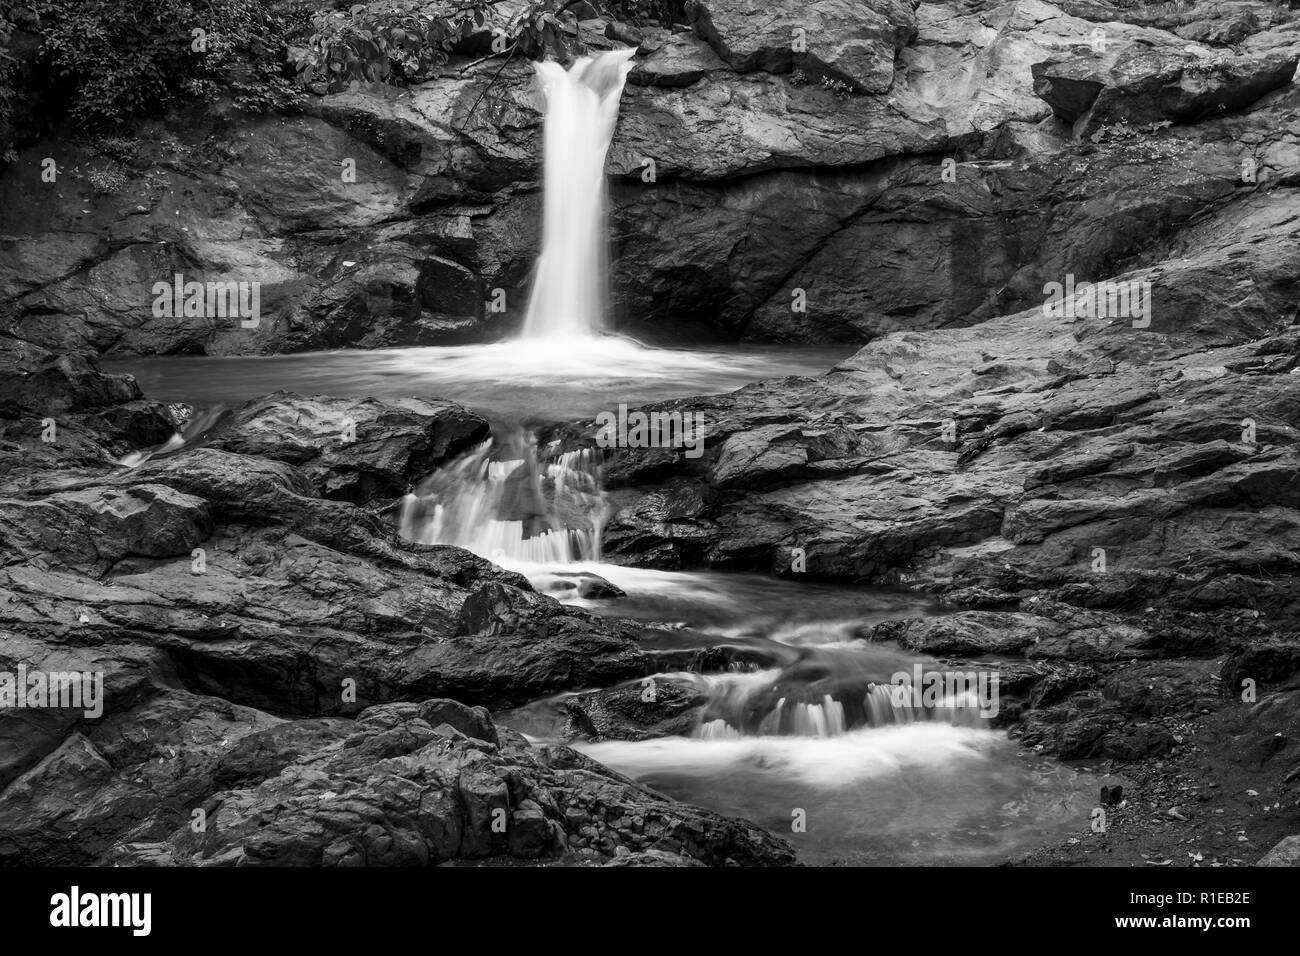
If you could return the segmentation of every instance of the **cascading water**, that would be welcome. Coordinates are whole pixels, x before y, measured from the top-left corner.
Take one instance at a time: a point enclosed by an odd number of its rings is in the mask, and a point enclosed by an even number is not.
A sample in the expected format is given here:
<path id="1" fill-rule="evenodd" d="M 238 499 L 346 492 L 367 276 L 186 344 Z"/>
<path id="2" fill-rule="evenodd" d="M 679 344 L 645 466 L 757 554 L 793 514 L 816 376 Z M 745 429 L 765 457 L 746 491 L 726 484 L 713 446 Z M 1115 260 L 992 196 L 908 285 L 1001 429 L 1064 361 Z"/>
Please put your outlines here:
<path id="1" fill-rule="evenodd" d="M 675 674 L 667 678 L 698 686 L 707 697 L 694 736 L 703 739 L 740 739 L 751 736 L 835 737 L 863 728 L 880 728 L 928 721 L 970 728 L 988 727 L 989 721 L 980 715 L 980 703 L 973 694 L 952 694 L 927 707 L 901 699 L 882 682 L 868 682 L 865 687 L 843 688 L 836 694 L 811 692 L 791 681 L 788 691 L 771 701 L 782 672 L 769 670 L 750 673 L 713 675 Z M 842 666 L 836 668 L 841 674 L 849 668 Z"/>
<path id="2" fill-rule="evenodd" d="M 607 274 L 604 164 L 617 120 L 619 101 L 635 50 L 627 48 L 577 60 L 568 71 L 552 61 L 535 65 L 545 103 L 543 243 L 523 329 L 524 340 L 549 342 L 564 350 L 588 347 L 604 326 Z M 403 537 L 424 543 L 457 545 L 499 562 L 554 565 L 598 560 L 605 505 L 600 489 L 597 452 L 590 450 L 537 449 L 531 435 L 521 432 L 508 442 L 491 439 L 424 480 L 403 502 L 399 524 Z M 534 360 L 546 361 L 544 349 Z"/>
<path id="3" fill-rule="evenodd" d="M 537 75 L 545 101 L 543 242 L 523 329 L 524 337 L 553 339 L 595 335 L 604 328 L 607 274 L 605 215 L 605 161 L 617 121 L 619 101 L 635 50 L 627 48 L 577 60 L 567 72 L 554 62 L 536 64 Z"/>
<path id="4" fill-rule="evenodd" d="M 423 480 L 402 502 L 398 525 L 404 537 L 421 543 L 456 545 L 498 562 L 550 565 L 599 560 L 601 529 L 606 510 L 599 483 L 597 454 L 592 448 L 563 452 L 555 444 L 539 449 L 532 435 L 521 431 L 508 441 L 490 439 Z"/>

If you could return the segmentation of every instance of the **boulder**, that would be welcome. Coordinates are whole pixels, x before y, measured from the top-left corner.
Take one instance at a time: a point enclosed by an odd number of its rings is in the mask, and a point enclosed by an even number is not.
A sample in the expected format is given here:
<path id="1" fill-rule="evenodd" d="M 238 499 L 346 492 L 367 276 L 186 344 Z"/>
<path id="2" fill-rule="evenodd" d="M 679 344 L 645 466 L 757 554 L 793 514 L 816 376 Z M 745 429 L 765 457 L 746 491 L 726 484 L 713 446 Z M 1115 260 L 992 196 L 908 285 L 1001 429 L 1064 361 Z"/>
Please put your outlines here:
<path id="1" fill-rule="evenodd" d="M 167 832 L 145 827 L 123 833 L 106 858 L 115 864 L 220 865 L 424 866 L 456 861 L 536 860 L 544 863 L 603 862 L 628 852 L 662 854 L 658 861 L 686 865 L 788 865 L 794 861 L 790 846 L 755 826 L 671 801 L 610 771 L 566 748 L 535 749 L 518 739 L 500 743 L 467 738 L 445 724 L 430 726 L 428 706 L 391 705 L 372 708 L 316 747 L 277 770 L 266 766 L 262 780 L 245 779 L 241 787 L 214 792 L 203 799 L 210 823 L 201 833 L 184 823 Z M 284 734 L 291 726 L 272 728 L 270 734 Z"/>
<path id="2" fill-rule="evenodd" d="M 857 91 L 876 93 L 887 91 L 893 82 L 895 54 L 915 36 L 917 27 L 912 4 L 903 0 L 812 0 L 797 7 L 773 7 L 758 0 L 692 0 L 688 12 L 695 30 L 736 72 L 786 73 L 796 68 L 846 84 Z"/>
<path id="3" fill-rule="evenodd" d="M 392 498 L 404 494 L 413 483 L 428 475 L 438 464 L 488 437 L 487 420 L 454 402 L 410 398 L 394 401 L 307 396 L 281 391 L 251 402 L 238 411 L 213 442 L 213 447 L 248 456 L 285 462 L 299 468 L 323 497 L 362 503 L 374 498 Z"/>
<path id="4" fill-rule="evenodd" d="M 1128 46 L 1100 57 L 1075 57 L 1033 65 L 1034 92 L 1050 105 L 1057 116 L 1074 127 L 1075 135 L 1089 135 L 1103 126 L 1124 123 L 1134 126 L 1164 122 L 1185 122 L 1250 105 L 1269 92 L 1292 82 L 1300 56 L 1288 53 L 1232 55 L 1201 50 L 1148 49 Z"/>

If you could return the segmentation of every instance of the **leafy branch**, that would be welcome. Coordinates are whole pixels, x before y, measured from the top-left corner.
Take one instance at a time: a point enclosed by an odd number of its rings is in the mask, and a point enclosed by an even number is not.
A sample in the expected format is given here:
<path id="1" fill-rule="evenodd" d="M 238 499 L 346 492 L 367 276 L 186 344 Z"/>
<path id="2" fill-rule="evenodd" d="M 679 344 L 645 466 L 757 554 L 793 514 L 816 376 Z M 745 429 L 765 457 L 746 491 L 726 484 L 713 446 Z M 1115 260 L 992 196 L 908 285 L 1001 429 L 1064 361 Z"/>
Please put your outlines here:
<path id="1" fill-rule="evenodd" d="M 505 55 L 508 61 L 517 51 L 529 56 L 540 56 L 561 29 L 557 15 L 577 0 L 572 0 L 553 12 L 547 9 L 554 0 L 536 0 L 508 19 L 496 7 L 503 0 L 478 0 L 456 3 L 445 0 L 379 0 L 342 9 L 316 13 L 306 45 L 292 50 L 291 58 L 303 86 L 324 84 L 328 92 L 339 91 L 355 81 L 401 84 L 419 83 L 435 77 L 461 42 L 475 34 L 491 34 L 492 55 Z"/>

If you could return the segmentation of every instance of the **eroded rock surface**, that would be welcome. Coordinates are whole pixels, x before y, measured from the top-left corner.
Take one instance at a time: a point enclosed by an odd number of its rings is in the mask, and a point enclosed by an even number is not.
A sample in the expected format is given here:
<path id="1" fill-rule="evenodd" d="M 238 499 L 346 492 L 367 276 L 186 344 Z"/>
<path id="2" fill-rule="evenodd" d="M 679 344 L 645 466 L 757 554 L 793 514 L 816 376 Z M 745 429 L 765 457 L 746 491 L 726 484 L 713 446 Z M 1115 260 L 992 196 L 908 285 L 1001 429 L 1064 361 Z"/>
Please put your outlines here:
<path id="1" fill-rule="evenodd" d="M 1114 7 L 1103 2 L 846 0 L 696 0 L 678 25 L 645 28 L 609 157 L 614 207 L 616 320 L 621 329 L 649 336 L 861 343 L 895 330 L 959 326 L 1026 307 L 1063 273 L 1110 274 L 1150 244 L 1187 230 L 1203 208 L 1291 187 L 1297 146 L 1290 83 L 1300 52 L 1294 11 L 1259 2 L 1200 2 L 1178 8 Z M 35 143 L 0 175 L 0 329 L 56 351 L 240 354 L 494 339 L 521 322 L 538 241 L 541 113 L 526 60 L 500 61 L 468 49 L 443 78 L 408 89 L 374 86 L 310 98 L 303 115 L 250 120 L 233 132 L 185 115 L 139 126 L 132 151 L 109 154 L 76 140 Z M 258 323 L 155 314 L 153 285 L 179 274 L 192 281 L 256 281 L 261 289 Z M 573 49 L 608 50 L 607 19 L 574 23 Z M 124 186 L 106 194 L 91 187 L 89 169 L 121 175 Z M 40 177 L 45 156 L 67 171 L 54 196 Z M 340 156 L 356 161 L 355 183 L 339 177 Z M 808 293 L 807 311 L 790 309 L 795 288 Z M 498 290 L 507 310 L 487 309 Z"/>

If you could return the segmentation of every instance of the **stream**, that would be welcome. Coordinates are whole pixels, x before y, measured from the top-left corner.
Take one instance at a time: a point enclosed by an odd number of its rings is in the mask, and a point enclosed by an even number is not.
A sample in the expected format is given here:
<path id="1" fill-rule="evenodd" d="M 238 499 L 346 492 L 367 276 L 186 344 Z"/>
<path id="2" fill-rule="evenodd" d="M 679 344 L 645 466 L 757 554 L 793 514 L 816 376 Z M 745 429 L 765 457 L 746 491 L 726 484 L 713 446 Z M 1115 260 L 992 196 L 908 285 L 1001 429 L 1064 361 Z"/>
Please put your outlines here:
<path id="1" fill-rule="evenodd" d="M 436 473 L 406 515 L 401 533 L 424 540 L 459 544 L 525 574 L 540 591 L 595 613 L 654 625 L 645 648 L 664 662 L 656 680 L 688 686 L 706 701 L 690 733 L 643 740 L 561 740 L 559 716 L 566 694 L 495 716 L 538 743 L 567 742 L 608 766 L 678 799 L 751 820 L 792 842 L 806 863 L 855 865 L 992 864 L 1069 834 L 1086 835 L 1096 780 L 1088 773 L 1025 752 L 975 711 L 948 698 L 926 708 L 892 702 L 880 690 L 898 671 L 941 666 L 931 659 L 860 639 L 862 627 L 890 618 L 940 613 L 929 597 L 912 593 L 703 570 L 665 571 L 613 565 L 599 558 L 599 463 L 532 462 L 534 483 L 543 497 L 581 490 L 577 506 L 593 512 L 580 542 L 567 524 L 537 533 L 503 513 L 498 483 L 520 479 L 517 441 L 479 449 Z M 604 337 L 539 361 L 537 343 L 304 354 L 261 358 L 157 357 L 104 361 L 105 371 L 133 373 L 151 399 L 203 405 L 237 403 L 280 389 L 328 395 L 391 398 L 413 395 L 454 399 L 524 431 L 543 408 L 551 421 L 590 418 L 603 409 L 732 389 L 763 378 L 824 372 L 845 355 L 843 349 L 740 345 L 727 351 L 647 349 L 618 337 Z M 725 646 L 729 663 L 705 674 L 684 669 L 693 652 Z M 575 582 L 594 574 L 622 590 L 621 597 L 583 597 Z M 474 521 L 449 521 L 447 516 L 477 508 Z"/>

